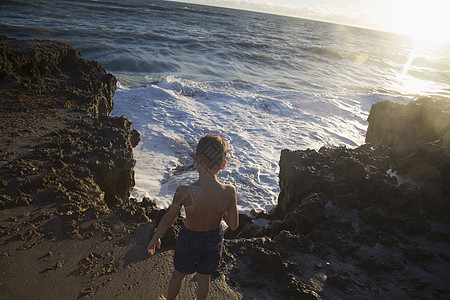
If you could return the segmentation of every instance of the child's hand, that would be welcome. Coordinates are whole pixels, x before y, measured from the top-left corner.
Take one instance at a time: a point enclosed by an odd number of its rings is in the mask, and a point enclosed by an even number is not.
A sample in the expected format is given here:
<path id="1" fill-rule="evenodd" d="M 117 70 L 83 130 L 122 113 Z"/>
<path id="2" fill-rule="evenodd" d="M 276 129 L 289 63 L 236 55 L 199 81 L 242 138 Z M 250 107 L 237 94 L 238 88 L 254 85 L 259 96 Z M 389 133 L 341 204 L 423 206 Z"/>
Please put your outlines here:
<path id="1" fill-rule="evenodd" d="M 156 251 L 156 247 L 158 249 L 160 249 L 161 244 L 161 240 L 159 238 L 155 241 L 153 238 L 150 242 L 147 247 L 148 254 L 152 256 Z"/>

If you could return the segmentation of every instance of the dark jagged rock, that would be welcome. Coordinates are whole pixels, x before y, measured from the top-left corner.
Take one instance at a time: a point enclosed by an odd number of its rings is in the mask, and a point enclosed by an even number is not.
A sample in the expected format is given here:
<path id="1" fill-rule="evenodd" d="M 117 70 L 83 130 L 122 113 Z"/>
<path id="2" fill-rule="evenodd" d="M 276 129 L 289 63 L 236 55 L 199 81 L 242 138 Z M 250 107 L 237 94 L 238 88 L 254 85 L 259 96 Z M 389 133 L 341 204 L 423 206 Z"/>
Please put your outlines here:
<path id="1" fill-rule="evenodd" d="M 331 157 L 328 155 L 322 155 L 314 150 L 296 151 L 283 150 L 281 153 L 279 181 L 280 187 L 280 194 L 278 199 L 278 203 L 273 214 L 276 217 L 283 216 L 286 212 L 291 211 L 298 205 L 300 201 L 312 191 L 320 189 L 323 186 L 329 185 L 332 180 L 333 175 L 330 171 Z"/>
<path id="2" fill-rule="evenodd" d="M 448 158 L 450 154 L 450 103 L 445 101 L 437 101 L 427 98 L 422 98 L 404 105 L 386 101 L 380 102 L 373 105 L 368 119 L 369 123 L 365 142 L 374 145 L 382 145 L 390 147 L 390 154 L 393 158 L 392 163 L 393 167 L 409 179 L 418 182 L 424 182 L 442 187 L 446 193 L 450 195 L 450 164 Z"/>
<path id="3" fill-rule="evenodd" d="M 298 299 L 317 296 L 302 292 L 297 293 L 295 286 L 310 289 L 307 285 L 316 274 L 318 265 L 324 280 L 323 289 L 319 294 L 331 298 L 354 298 L 365 294 L 368 288 L 378 289 L 380 285 L 387 286 L 376 292 L 381 297 L 386 290 L 386 297 L 399 288 L 391 284 L 397 280 L 404 281 L 403 273 L 412 271 L 411 280 L 404 283 L 414 296 L 425 297 L 429 293 L 450 296 L 450 290 L 432 279 L 435 271 L 448 280 L 446 268 L 450 267 L 446 253 L 450 248 L 448 241 L 450 206 L 448 177 L 450 164 L 448 148 L 449 126 L 449 104 L 426 100 L 421 100 L 404 106 L 387 102 L 375 104 L 370 113 L 367 141 L 371 143 L 352 149 L 341 147 L 316 150 L 291 151 L 286 149 L 281 152 L 279 180 L 280 192 L 277 205 L 271 214 L 255 216 L 270 219 L 271 223 L 266 228 L 258 228 L 251 219 L 240 218 L 243 223 L 235 234 L 227 237 L 247 237 L 237 240 L 240 247 L 228 245 L 230 255 L 235 258 L 229 263 L 239 267 L 240 272 L 231 276 L 237 282 L 245 275 L 255 279 L 262 273 L 276 279 L 281 296 Z M 290 260 L 297 265 L 300 272 L 294 276 L 285 266 Z M 258 279 L 253 285 L 257 288 L 263 288 L 265 282 Z M 426 276 L 425 284 L 417 283 L 418 276 Z M 244 269 L 242 261 L 251 266 Z M 336 295 L 336 288 L 343 293 Z M 434 266 L 426 269 L 426 263 Z M 341 265 L 348 265 L 341 271 Z"/>
<path id="4" fill-rule="evenodd" d="M 450 127 L 450 103 L 441 101 L 434 101 L 428 98 L 422 98 L 404 105 L 393 103 L 389 101 L 384 101 L 377 103 L 372 106 L 368 120 L 369 124 L 366 136 L 366 143 L 374 145 L 383 145 L 397 149 L 399 151 L 408 151 L 413 147 L 440 140 L 443 148 L 449 154 L 450 149 L 445 147 L 450 145 L 448 143 Z"/>
<path id="5" fill-rule="evenodd" d="M 132 129 L 131 133 L 131 137 L 130 139 L 131 145 L 133 148 L 136 147 L 139 143 L 141 139 L 139 132 L 134 129 Z"/>
<path id="6" fill-rule="evenodd" d="M 114 76 L 106 73 L 100 63 L 82 59 L 78 51 L 67 45 L 54 41 L 30 40 L 17 40 L 8 38 L 0 35 L 0 85 L 2 100 L 2 109 L 12 111 L 26 111 L 47 108 L 57 108 L 80 109 L 85 111 L 92 117 L 107 116 L 113 108 L 113 97 L 116 87 L 116 80 Z"/>
<path id="7" fill-rule="evenodd" d="M 313 193 L 301 200 L 301 202 L 293 211 L 286 214 L 285 221 L 286 227 L 292 230 L 301 234 L 307 234 L 316 228 L 319 228 L 325 217 L 325 203 L 321 196 L 317 193 Z"/>
<path id="8" fill-rule="evenodd" d="M 224 235 L 225 238 L 241 238 L 248 237 L 246 238 L 259 236 L 258 232 L 260 228 L 252 222 L 252 219 L 248 216 L 244 214 L 239 214 L 239 224 L 238 228 L 234 231 L 227 229 Z"/>
<path id="9" fill-rule="evenodd" d="M 117 82 L 114 76 L 105 72 L 100 63 L 86 60 L 80 57 L 80 53 L 68 45 L 52 41 L 28 40 L 17 40 L 0 36 L 0 111 L 1 123 L 0 150 L 2 154 L 0 164 L 0 209 L 12 209 L 22 206 L 35 206 L 45 211 L 48 217 L 40 220 L 34 225 L 41 231 L 52 236 L 65 233 L 71 237 L 82 238 L 80 224 L 115 211 L 120 216 L 126 219 L 148 220 L 146 214 L 129 200 L 131 190 L 134 185 L 134 164 L 132 148 L 140 141 L 139 133 L 131 128 L 131 121 L 124 117 L 112 117 L 108 116 L 113 107 L 113 97 Z M 128 214 L 124 214 L 125 208 L 131 209 Z"/>

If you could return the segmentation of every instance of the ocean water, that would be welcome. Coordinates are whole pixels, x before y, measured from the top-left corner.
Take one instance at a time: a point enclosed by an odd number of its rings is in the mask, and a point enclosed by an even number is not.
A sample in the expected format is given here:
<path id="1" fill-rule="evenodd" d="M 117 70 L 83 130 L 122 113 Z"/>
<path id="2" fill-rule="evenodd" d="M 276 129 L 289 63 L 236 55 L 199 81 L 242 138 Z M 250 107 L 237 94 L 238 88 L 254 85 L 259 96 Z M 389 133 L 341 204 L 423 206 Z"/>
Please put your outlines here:
<path id="1" fill-rule="evenodd" d="M 21 39 L 36 38 L 62 41 L 78 49 L 84 58 L 101 62 L 105 69 L 117 77 L 119 84 L 114 98 L 115 108 L 111 115 L 124 115 L 133 121 L 133 127 L 140 132 L 142 140 L 134 152 L 137 163 L 135 170 L 136 185 L 131 195 L 139 199 L 145 196 L 155 199 L 160 207 L 167 207 L 178 184 L 193 182 L 197 177 L 192 156 L 198 139 L 208 133 L 219 133 L 226 139 L 230 147 L 226 168 L 219 173 L 219 180 L 236 185 L 240 211 L 248 213 L 253 209 L 269 211 L 277 204 L 279 162 L 281 149 L 318 149 L 323 146 L 340 146 L 355 147 L 364 143 L 368 115 L 372 104 L 384 100 L 405 103 L 423 96 L 450 101 L 450 44 L 424 44 L 404 36 L 296 18 L 173 2 L 140 0 L 128 1 L 111 0 L 103 1 L 1 0 L 0 5 L 0 34 Z"/>

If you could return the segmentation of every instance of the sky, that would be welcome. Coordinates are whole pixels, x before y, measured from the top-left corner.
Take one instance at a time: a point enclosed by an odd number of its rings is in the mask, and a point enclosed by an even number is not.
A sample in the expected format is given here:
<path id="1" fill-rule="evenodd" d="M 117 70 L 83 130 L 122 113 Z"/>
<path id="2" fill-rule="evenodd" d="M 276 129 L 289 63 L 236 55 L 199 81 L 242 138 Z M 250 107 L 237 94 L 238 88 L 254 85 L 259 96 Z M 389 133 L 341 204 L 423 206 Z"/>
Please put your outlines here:
<path id="1" fill-rule="evenodd" d="M 266 12 L 303 18 L 323 21 L 379 30 L 407 34 L 422 38 L 433 39 L 440 38 L 450 42 L 450 1 L 446 0 L 334 0 L 220 0 L 180 0 L 185 2 Z"/>

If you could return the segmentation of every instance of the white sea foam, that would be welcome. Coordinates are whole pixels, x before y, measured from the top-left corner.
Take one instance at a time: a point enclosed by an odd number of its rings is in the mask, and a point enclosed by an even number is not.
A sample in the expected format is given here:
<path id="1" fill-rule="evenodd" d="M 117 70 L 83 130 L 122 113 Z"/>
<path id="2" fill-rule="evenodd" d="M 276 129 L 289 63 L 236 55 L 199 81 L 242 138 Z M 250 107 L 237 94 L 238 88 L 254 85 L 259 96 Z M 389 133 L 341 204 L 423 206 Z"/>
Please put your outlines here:
<path id="1" fill-rule="evenodd" d="M 141 143 L 133 150 L 137 164 L 135 168 L 136 186 L 131 195 L 139 199 L 145 196 L 156 199 L 159 207 L 168 207 L 178 184 L 194 182 L 198 174 L 192 167 L 194 163 L 192 156 L 199 138 L 208 133 L 216 133 L 222 135 L 229 144 L 229 154 L 226 166 L 218 176 L 221 181 L 235 185 L 237 189 L 239 209 L 247 214 L 251 209 L 268 211 L 276 205 L 279 191 L 278 182 L 278 163 L 281 150 L 285 148 L 296 149 L 318 149 L 323 146 L 343 145 L 353 147 L 363 143 L 366 129 L 369 104 L 363 106 L 364 100 L 358 103 L 341 95 L 311 94 L 289 91 L 282 91 L 254 85 L 234 82 L 210 83 L 192 81 L 169 76 L 156 84 L 137 89 L 128 89 L 120 85 L 115 95 L 113 115 L 125 115 L 133 121 L 133 127 L 141 133 Z M 365 102 L 378 101 L 376 97 Z"/>

